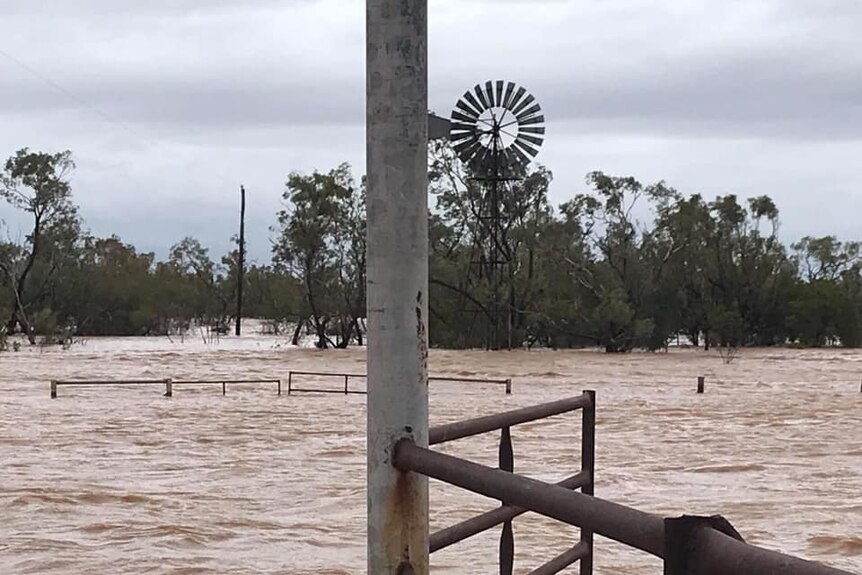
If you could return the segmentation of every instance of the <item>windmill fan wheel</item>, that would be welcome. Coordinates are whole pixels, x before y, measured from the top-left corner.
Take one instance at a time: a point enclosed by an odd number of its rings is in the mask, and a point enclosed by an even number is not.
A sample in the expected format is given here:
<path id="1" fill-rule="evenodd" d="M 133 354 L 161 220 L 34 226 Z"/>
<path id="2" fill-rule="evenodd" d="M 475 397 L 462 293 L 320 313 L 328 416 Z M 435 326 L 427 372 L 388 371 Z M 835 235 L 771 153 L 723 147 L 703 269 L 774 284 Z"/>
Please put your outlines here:
<path id="1" fill-rule="evenodd" d="M 544 140 L 545 128 L 541 107 L 527 90 L 511 82 L 489 81 L 483 85 L 477 84 L 472 90 L 468 90 L 457 103 L 451 117 L 450 140 L 460 159 L 466 163 L 487 168 L 492 165 L 499 169 L 514 166 L 526 166 L 536 155 Z"/>

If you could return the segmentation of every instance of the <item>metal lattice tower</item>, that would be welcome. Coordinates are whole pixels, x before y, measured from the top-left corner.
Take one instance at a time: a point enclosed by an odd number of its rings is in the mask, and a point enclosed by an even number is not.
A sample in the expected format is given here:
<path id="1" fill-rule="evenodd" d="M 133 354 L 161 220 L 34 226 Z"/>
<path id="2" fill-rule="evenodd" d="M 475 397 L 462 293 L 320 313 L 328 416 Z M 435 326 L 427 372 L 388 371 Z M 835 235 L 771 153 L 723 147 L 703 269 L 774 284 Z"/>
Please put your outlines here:
<path id="1" fill-rule="evenodd" d="M 478 219 L 477 256 L 471 270 L 488 287 L 487 308 L 490 317 L 486 346 L 492 350 L 501 347 L 501 334 L 506 333 L 509 348 L 511 348 L 511 329 L 513 310 L 510 304 L 512 294 L 511 269 L 512 257 L 506 237 L 507 220 L 506 201 L 512 191 L 512 183 L 522 179 L 527 166 L 537 154 L 544 140 L 545 128 L 541 107 L 527 90 L 511 82 L 489 81 L 464 93 L 451 114 L 450 139 L 459 158 L 467 165 L 482 188 Z"/>

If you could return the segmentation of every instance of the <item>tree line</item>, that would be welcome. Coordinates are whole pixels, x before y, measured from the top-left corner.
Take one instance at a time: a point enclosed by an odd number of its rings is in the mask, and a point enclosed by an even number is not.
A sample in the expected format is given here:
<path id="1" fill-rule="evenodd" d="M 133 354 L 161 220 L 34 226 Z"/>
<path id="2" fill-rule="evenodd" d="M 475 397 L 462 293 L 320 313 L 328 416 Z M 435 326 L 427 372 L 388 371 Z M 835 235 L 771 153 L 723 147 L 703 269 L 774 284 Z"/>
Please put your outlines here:
<path id="1" fill-rule="evenodd" d="M 633 178 L 593 172 L 586 179 L 589 189 L 554 207 L 547 197 L 553 174 L 540 165 L 528 170 L 500 193 L 498 251 L 506 256 L 502 282 L 495 286 L 479 269 L 489 235 L 481 213 L 486 190 L 445 144 L 434 144 L 429 154 L 429 216 L 430 338 L 433 346 L 454 348 L 544 346 L 557 348 L 598 346 L 609 352 L 662 349 L 681 338 L 697 346 L 802 345 L 859 347 L 862 343 L 862 264 L 859 241 L 843 242 L 832 236 L 804 238 L 788 246 L 779 241 L 779 209 L 767 195 L 742 200 L 731 194 L 710 199 L 680 192 L 663 182 L 644 184 Z M 45 153 L 22 149 L 8 159 L 0 176 L 0 196 L 30 221 L 26 237 L 14 238 L 6 226 L 0 241 L 0 349 L 7 334 L 22 333 L 33 343 L 80 336 L 182 334 L 197 325 L 224 332 L 236 313 L 238 251 L 234 249 L 216 260 L 194 237 L 179 240 L 162 261 L 113 236 L 99 239 L 85 229 L 68 180 L 74 166 L 71 152 Z M 343 164 L 327 172 L 290 173 L 282 193 L 284 207 L 274 215 L 271 262 L 249 265 L 244 276 L 244 311 L 295 341 L 308 332 L 321 348 L 362 344 L 365 336 L 365 182 L 355 182 L 349 165 Z M 500 309 L 489 304 L 491 291 L 502 287 Z M 488 330 L 499 321 L 502 309 L 506 330 Z"/>

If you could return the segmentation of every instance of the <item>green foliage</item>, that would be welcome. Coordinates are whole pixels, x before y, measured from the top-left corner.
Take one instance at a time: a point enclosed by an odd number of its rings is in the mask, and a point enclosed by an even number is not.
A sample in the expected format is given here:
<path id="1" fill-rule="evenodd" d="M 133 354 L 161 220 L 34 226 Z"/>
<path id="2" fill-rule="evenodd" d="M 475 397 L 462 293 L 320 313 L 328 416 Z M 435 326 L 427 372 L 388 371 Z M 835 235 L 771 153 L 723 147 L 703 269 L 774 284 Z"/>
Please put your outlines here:
<path id="1" fill-rule="evenodd" d="M 278 214 L 278 238 L 273 247 L 275 267 L 294 277 L 301 283 L 304 294 L 304 304 L 297 310 L 297 326 L 307 322 L 317 335 L 317 347 L 346 347 L 352 340 L 362 343 L 362 328 L 360 324 L 365 308 L 365 229 L 364 188 L 356 191 L 348 163 L 325 174 L 315 172 L 309 176 L 294 172 L 289 177 L 283 197 L 287 205 Z"/>
<path id="2" fill-rule="evenodd" d="M 27 213 L 32 217 L 33 227 L 24 244 L 3 246 L 0 250 L 0 271 L 13 301 L 13 309 L 9 316 L 7 329 L 12 332 L 19 325 L 28 336 L 31 343 L 35 343 L 33 316 L 49 297 L 56 278 L 69 261 L 69 249 L 80 235 L 80 222 L 76 207 L 71 200 L 71 188 L 66 178 L 74 167 L 70 151 L 51 154 L 31 152 L 25 147 L 8 159 L 0 176 L 0 196 L 14 208 Z"/>
<path id="3" fill-rule="evenodd" d="M 787 248 L 778 239 L 779 209 L 767 195 L 741 200 L 731 193 L 709 201 L 698 195 L 685 196 L 662 182 L 644 184 L 636 179 L 593 172 L 587 175 L 588 190 L 553 208 L 547 199 L 553 175 L 541 165 L 520 174 L 523 178 L 499 188 L 497 250 L 508 263 L 500 269 L 489 265 L 489 231 L 482 223 L 489 210 L 488 193 L 446 144 L 435 143 L 429 159 L 429 190 L 432 208 L 429 218 L 430 334 L 432 346 L 501 348 L 509 346 L 599 347 L 609 352 L 662 349 L 682 334 L 695 345 L 719 346 L 723 356 L 748 345 L 862 346 L 862 260 L 859 242 L 842 242 L 833 236 L 805 238 Z M 69 152 L 46 154 L 23 149 L 8 160 L 0 177 L 0 194 L 12 208 L 24 212 L 32 222 L 31 231 L 19 242 L 2 233 L 0 248 L 0 349 L 7 335 L 19 330 L 31 338 L 68 342 L 69 336 L 179 334 L 197 325 L 226 329 L 234 316 L 239 274 L 236 248 L 216 259 L 194 237 L 176 242 L 163 262 L 115 237 L 97 238 L 82 230 L 67 178 L 74 165 Z M 364 180 L 357 186 L 346 163 L 330 171 L 289 175 L 277 221 L 272 263 L 247 266 L 243 287 L 246 315 L 266 319 L 280 330 L 291 326 L 295 342 L 306 328 L 322 348 L 364 343 L 366 222 Z"/>

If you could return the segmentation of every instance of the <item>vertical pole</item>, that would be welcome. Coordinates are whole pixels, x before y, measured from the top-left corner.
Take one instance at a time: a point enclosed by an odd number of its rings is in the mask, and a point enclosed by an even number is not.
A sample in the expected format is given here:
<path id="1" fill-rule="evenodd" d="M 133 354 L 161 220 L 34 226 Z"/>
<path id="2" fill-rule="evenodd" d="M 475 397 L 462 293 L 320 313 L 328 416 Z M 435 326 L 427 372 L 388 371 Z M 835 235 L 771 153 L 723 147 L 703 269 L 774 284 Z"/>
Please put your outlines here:
<path id="1" fill-rule="evenodd" d="M 344 379 L 344 394 L 347 395 L 348 395 L 348 382 L 349 376 L 345 374 Z"/>
<path id="2" fill-rule="evenodd" d="M 57 382 L 53 380 L 50 383 L 50 397 L 53 399 L 57 398 Z"/>
<path id="3" fill-rule="evenodd" d="M 172 379 L 166 379 L 165 382 L 165 397 L 172 397 L 173 393 L 172 392 Z"/>
<path id="4" fill-rule="evenodd" d="M 589 474 L 588 482 L 582 487 L 581 492 L 586 495 L 594 496 L 595 468 L 595 449 L 596 393 L 592 389 L 583 392 L 590 397 L 590 405 L 582 410 L 582 426 L 581 471 Z M 593 531 L 581 528 L 580 541 L 587 546 L 589 554 L 580 561 L 580 575 L 593 575 Z"/>
<path id="5" fill-rule="evenodd" d="M 237 308 L 236 315 L 235 336 L 241 336 L 241 330 L 243 295 L 244 274 L 245 264 L 245 241 L 244 236 L 245 224 L 246 196 L 244 186 L 240 185 L 241 197 L 240 224 L 237 271 Z"/>
<path id="6" fill-rule="evenodd" d="M 227 395 L 226 394 L 226 382 L 222 382 L 222 386 L 223 396 Z"/>
<path id="7" fill-rule="evenodd" d="M 705 390 L 705 377 L 703 376 L 698 376 L 697 385 L 697 393 L 699 394 L 703 394 Z"/>
<path id="8" fill-rule="evenodd" d="M 499 569 L 500 575 L 512 575 L 514 563 L 514 540 L 512 524 L 512 520 L 505 521 L 501 532 L 500 543 Z M 499 448 L 499 469 L 510 472 L 514 472 L 514 459 L 510 428 L 505 426 L 501 431 L 501 438 Z"/>
<path id="9" fill-rule="evenodd" d="M 292 387 L 292 371 L 289 371 L 288 376 L 288 389 L 287 396 L 291 395 Z"/>
<path id="10" fill-rule="evenodd" d="M 511 378 L 507 378 L 506 381 L 505 393 L 509 396 L 512 392 L 512 382 Z"/>
<path id="11" fill-rule="evenodd" d="M 395 442 L 407 438 L 422 446 L 428 446 L 427 349 L 428 276 L 427 190 L 427 0 L 367 0 L 367 231 L 368 338 L 367 347 L 368 388 L 367 429 L 368 575 L 428 574 L 428 479 L 418 474 L 399 472 L 390 461 Z"/>
<path id="12" fill-rule="evenodd" d="M 282 395 L 282 381 L 280 378 L 277 382 L 277 388 L 279 397 L 280 396 Z"/>

